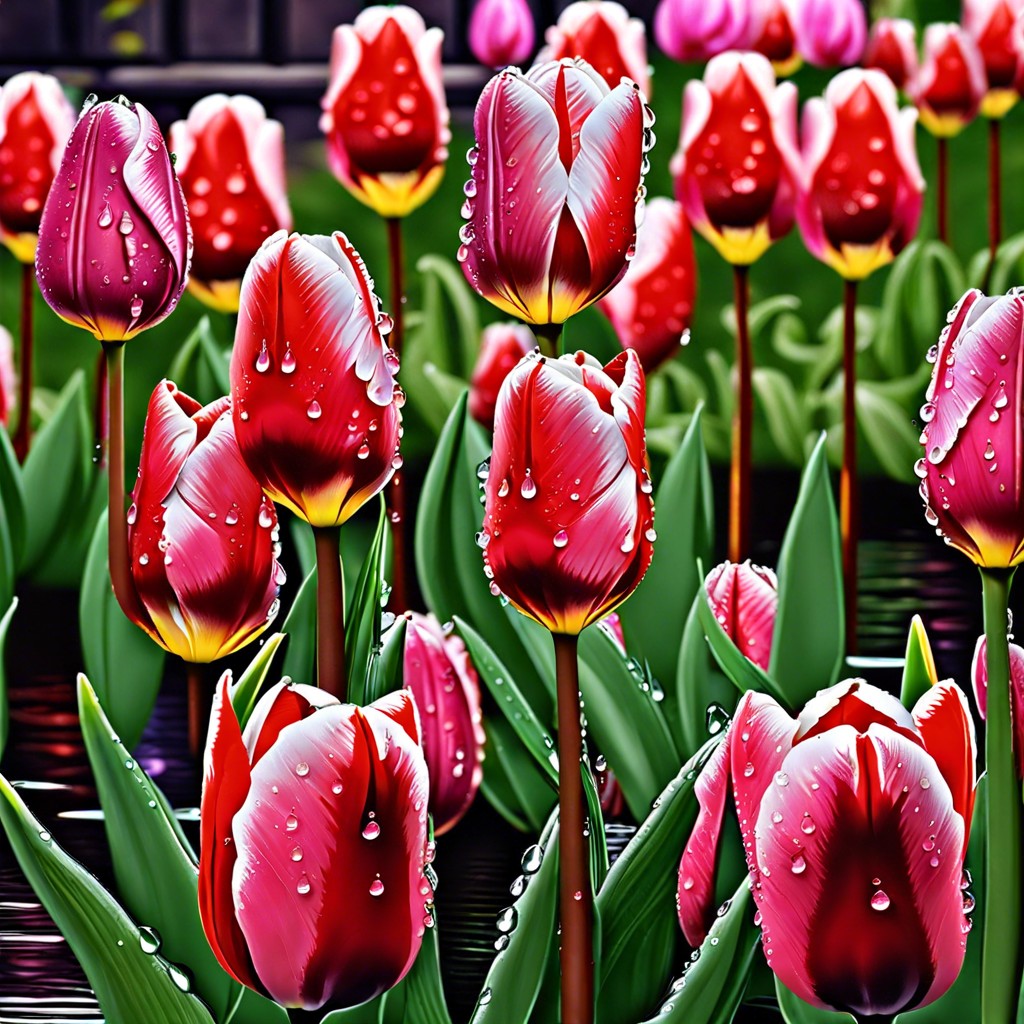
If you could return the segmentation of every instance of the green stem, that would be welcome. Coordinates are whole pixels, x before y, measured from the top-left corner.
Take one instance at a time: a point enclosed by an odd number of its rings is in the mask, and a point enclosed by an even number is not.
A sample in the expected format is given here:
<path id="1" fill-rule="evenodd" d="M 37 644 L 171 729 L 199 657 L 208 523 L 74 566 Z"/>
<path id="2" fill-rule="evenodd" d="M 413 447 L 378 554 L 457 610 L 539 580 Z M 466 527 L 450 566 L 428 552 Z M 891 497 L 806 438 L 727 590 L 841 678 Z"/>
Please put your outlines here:
<path id="1" fill-rule="evenodd" d="M 847 279 L 844 283 L 843 388 L 843 453 L 840 480 L 840 522 L 844 584 L 845 632 L 847 653 L 854 654 L 857 650 L 858 543 L 860 525 L 859 502 L 859 484 L 857 462 L 856 377 L 856 325 L 857 281 Z"/>
<path id="2" fill-rule="evenodd" d="M 733 269 L 736 324 L 736 398 L 732 424 L 729 509 L 729 532 L 728 553 L 730 562 L 739 563 L 749 554 L 749 543 L 753 410 L 752 381 L 753 364 L 749 323 L 749 266 L 735 265 Z"/>
<path id="3" fill-rule="evenodd" d="M 343 588 L 340 556 L 340 533 L 338 527 L 314 528 L 317 575 L 317 685 L 345 703 L 347 693 Z"/>
<path id="4" fill-rule="evenodd" d="M 987 657 L 987 714 L 985 744 L 985 763 L 988 780 L 988 812 L 986 818 L 986 849 L 985 905 L 981 978 L 982 1024 L 1008 1024 L 1016 1018 L 1021 972 L 1020 924 L 1021 910 L 1021 799 L 1014 756 L 1010 696 L 1009 644 L 1007 636 L 1009 592 L 1014 569 L 981 569 Z"/>
<path id="5" fill-rule="evenodd" d="M 559 354 L 560 341 L 564 324 L 559 323 L 555 324 L 536 324 L 531 326 L 537 339 L 542 354 L 549 357 L 556 358 Z"/>
<path id="6" fill-rule="evenodd" d="M 13 440 L 14 451 L 19 462 L 23 463 L 27 457 L 31 439 L 31 406 L 33 383 L 33 306 L 36 283 L 33 263 L 22 264 L 21 297 L 20 346 L 18 414 L 17 425 Z"/>
<path id="7" fill-rule="evenodd" d="M 310 1011 L 300 1008 L 290 1008 L 287 1010 L 289 1021 L 293 1024 L 319 1024 L 322 1019 L 323 1015 L 322 1011 Z"/>
<path id="8" fill-rule="evenodd" d="M 398 469 L 385 489 L 385 499 L 391 529 L 392 551 L 392 589 L 389 599 L 389 607 L 399 615 L 409 608 L 409 584 L 407 580 L 406 506 L 402 472 Z M 393 328 L 388 340 L 395 354 L 401 358 L 404 338 L 404 309 L 405 295 L 402 226 L 401 218 L 386 218 L 390 269 L 390 298 L 392 313 Z"/>

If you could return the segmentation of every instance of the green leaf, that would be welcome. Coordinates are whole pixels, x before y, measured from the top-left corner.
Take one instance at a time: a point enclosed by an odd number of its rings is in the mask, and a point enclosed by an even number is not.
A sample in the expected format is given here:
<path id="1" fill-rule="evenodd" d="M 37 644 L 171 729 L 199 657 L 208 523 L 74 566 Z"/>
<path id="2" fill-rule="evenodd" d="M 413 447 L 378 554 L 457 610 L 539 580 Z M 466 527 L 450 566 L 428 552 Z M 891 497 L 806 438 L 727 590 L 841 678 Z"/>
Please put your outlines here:
<path id="1" fill-rule="evenodd" d="M 882 469 L 893 479 L 911 482 L 913 478 L 913 467 L 921 452 L 918 436 L 904 407 L 885 395 L 880 389 L 867 382 L 860 382 L 856 388 L 856 400 L 857 422 L 861 437 L 866 441 Z"/>
<path id="2" fill-rule="evenodd" d="M 315 566 L 302 582 L 282 627 L 288 638 L 282 673 L 300 683 L 312 683 L 316 678 L 316 596 L 317 586 Z"/>
<path id="3" fill-rule="evenodd" d="M 366 703 L 365 696 L 369 683 L 374 652 L 381 639 L 381 597 L 384 584 L 384 564 L 388 527 L 387 512 L 381 495 L 377 527 L 373 540 L 366 553 L 357 583 L 347 604 L 345 618 L 345 636 L 347 671 L 351 702 L 361 705 Z"/>
<path id="4" fill-rule="evenodd" d="M 857 1024 L 850 1014 L 833 1012 L 815 1007 L 805 1002 L 789 990 L 776 977 L 776 992 L 778 1003 L 787 1024 Z"/>
<path id="5" fill-rule="evenodd" d="M 157 955 L 144 952 L 139 929 L 101 884 L 53 841 L 7 780 L 0 776 L 0 819 L 19 864 L 43 906 L 56 923 L 85 972 L 109 1024 L 212 1024 L 213 1018 L 196 996 L 181 989 L 175 977 L 186 987 L 190 984 L 181 969 Z"/>
<path id="6" fill-rule="evenodd" d="M 609 870 L 609 859 L 602 807 L 593 772 L 587 759 L 583 759 L 580 766 L 587 809 L 590 836 L 588 846 L 590 858 L 590 873 L 593 890 L 597 892 L 603 884 Z M 600 961 L 595 951 L 595 960 Z"/>
<path id="7" fill-rule="evenodd" d="M 350 1009 L 334 1011 L 323 1018 L 321 1024 L 383 1024 L 385 1007 L 388 993 L 386 993 L 378 998 Z"/>
<path id="8" fill-rule="evenodd" d="M 18 599 L 14 597 L 0 620 L 0 756 L 1 758 L 5 748 L 8 735 L 9 721 L 5 657 L 4 653 L 7 633 L 18 605 Z"/>
<path id="9" fill-rule="evenodd" d="M 22 564 L 27 528 L 25 500 L 22 478 L 22 471 L 19 466 L 9 437 L 5 431 L 0 431 L 0 492 L 0 507 L 6 520 L 7 530 L 14 559 L 12 566 L 17 568 Z"/>
<path id="10" fill-rule="evenodd" d="M 836 682 L 843 664 L 845 640 L 839 527 L 833 500 L 824 443 L 822 438 L 815 447 L 803 475 L 797 501 L 784 538 L 778 564 L 779 598 L 768 675 L 776 681 L 789 709 L 799 709 L 818 691 Z"/>
<path id="11" fill-rule="evenodd" d="M 679 855 L 696 819 L 698 806 L 694 790 L 695 779 L 709 759 L 721 737 L 710 740 L 680 770 L 655 803 L 654 808 L 608 874 L 595 902 L 602 921 L 602 953 L 598 1004 L 601 1008 L 601 1024 L 631 1024 L 642 1019 L 664 990 L 680 937 L 675 904 Z"/>
<path id="12" fill-rule="evenodd" d="M 905 707 L 910 708 L 938 681 L 938 675 L 929 639 L 922 620 L 919 615 L 914 615 L 909 629 L 900 698 Z"/>
<path id="13" fill-rule="evenodd" d="M 163 675 L 166 651 L 124 615 L 113 592 L 108 569 L 107 538 L 107 514 L 104 510 L 97 523 L 89 549 L 79 597 L 79 631 L 85 668 L 104 706 L 111 709 L 110 716 L 115 730 L 130 750 L 140 740 L 153 708 Z"/>
<path id="14" fill-rule="evenodd" d="M 500 803 L 494 804 L 501 814 L 505 808 L 509 813 L 508 818 L 515 825 L 517 819 L 525 822 L 529 830 L 536 832 L 541 828 L 557 798 L 548 780 L 537 766 L 536 761 L 519 738 L 507 719 L 499 715 L 492 715 L 484 721 L 487 754 L 484 765 L 484 780 L 493 784 L 495 769 L 498 773 Z"/>
<path id="15" fill-rule="evenodd" d="M 214 337 L 209 315 L 203 315 L 179 349 L 168 373 L 169 378 L 175 381 L 182 390 L 205 404 L 214 401 L 223 395 L 230 394 L 229 365 L 229 352 L 221 348 Z"/>
<path id="16" fill-rule="evenodd" d="M 230 695 L 232 706 L 238 720 L 240 728 L 244 728 L 258 700 L 260 692 L 268 674 L 273 659 L 285 636 L 284 632 L 277 632 L 266 639 L 238 680 L 230 689 Z"/>
<path id="17" fill-rule="evenodd" d="M 810 427 L 809 418 L 803 398 L 794 387 L 788 376 L 773 368 L 760 367 L 753 371 L 752 384 L 758 400 L 757 405 L 765 419 L 769 435 L 778 452 L 786 461 L 795 465 L 802 465 L 805 453 L 804 442 Z"/>
<path id="18" fill-rule="evenodd" d="M 714 526 L 710 468 L 702 439 L 701 412 L 698 408 L 676 453 L 667 464 L 655 495 L 655 528 L 658 533 L 652 563 L 646 575 L 631 597 L 618 609 L 628 649 L 647 662 L 666 690 L 665 714 L 672 717 L 677 697 L 671 685 L 675 682 L 679 650 L 678 641 L 695 593 L 701 582 L 697 574 L 697 560 L 711 558 Z"/>
<path id="19" fill-rule="evenodd" d="M 408 621 L 404 616 L 399 616 L 395 621 L 382 635 L 380 653 L 374 655 L 371 667 L 370 677 L 365 694 L 365 702 L 369 704 L 392 692 L 402 688 L 404 672 L 404 655 L 405 639 Z"/>
<path id="20" fill-rule="evenodd" d="M 419 953 L 408 975 L 393 989 L 386 994 L 383 1019 L 390 1024 L 403 1024 L 408 1021 L 417 1024 L 452 1024 L 447 1008 L 441 978 L 437 927 L 426 930 Z"/>

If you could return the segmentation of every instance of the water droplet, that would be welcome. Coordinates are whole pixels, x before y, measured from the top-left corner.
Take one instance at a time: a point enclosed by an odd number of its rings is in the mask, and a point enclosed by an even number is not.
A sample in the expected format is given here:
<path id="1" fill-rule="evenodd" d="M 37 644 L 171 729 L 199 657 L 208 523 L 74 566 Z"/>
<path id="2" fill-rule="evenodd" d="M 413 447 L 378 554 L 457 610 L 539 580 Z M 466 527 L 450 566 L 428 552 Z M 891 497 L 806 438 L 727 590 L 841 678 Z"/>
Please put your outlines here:
<path id="1" fill-rule="evenodd" d="M 307 875 L 303 874 L 296 886 L 296 892 L 301 895 L 305 895 L 309 893 L 311 889 L 311 885 Z"/>
<path id="2" fill-rule="evenodd" d="M 130 506 L 127 513 L 126 518 L 128 525 L 133 525 L 136 521 L 138 512 L 136 504 L 133 502 Z"/>
<path id="3" fill-rule="evenodd" d="M 379 837 L 381 830 L 379 824 L 375 821 L 372 820 L 367 822 L 361 833 L 363 838 L 367 840 L 373 840 Z"/>
<path id="4" fill-rule="evenodd" d="M 303 858 L 303 852 L 300 846 L 297 845 L 292 849 L 291 856 L 292 861 L 297 862 L 301 861 Z"/>
<path id="5" fill-rule="evenodd" d="M 298 820 L 294 813 L 290 813 L 286 818 L 285 826 L 287 832 L 292 832 L 296 830 L 298 826 Z"/>
<path id="6" fill-rule="evenodd" d="M 521 485 L 520 492 L 524 499 L 530 499 L 534 498 L 537 492 L 537 487 L 535 482 L 530 474 L 530 470 L 526 469 L 526 474 Z"/>
<path id="7" fill-rule="evenodd" d="M 289 346 L 282 358 L 281 365 L 281 373 L 290 374 L 294 372 L 296 367 L 296 360 Z"/>
<path id="8" fill-rule="evenodd" d="M 109 203 L 105 203 L 97 221 L 99 228 L 108 228 L 113 222 L 113 214 Z"/>
<path id="9" fill-rule="evenodd" d="M 315 399 L 308 404 L 306 412 L 307 417 L 312 420 L 316 420 L 320 418 L 322 414 L 322 410 L 319 404 Z"/>
<path id="10" fill-rule="evenodd" d="M 560 530 L 554 535 L 553 542 L 554 546 L 560 549 L 565 547 L 568 542 L 568 533 L 564 530 Z"/>
<path id="11" fill-rule="evenodd" d="M 364 440 L 356 452 L 357 458 L 364 460 L 368 458 L 370 454 L 370 447 L 366 440 Z"/>
<path id="12" fill-rule="evenodd" d="M 129 211 L 125 210 L 122 214 L 121 220 L 119 226 L 119 230 L 121 234 L 126 235 L 130 234 L 134 229 L 134 224 Z"/>
<path id="13" fill-rule="evenodd" d="M 755 767 L 751 762 L 747 762 L 747 763 L 744 769 L 744 777 L 749 778 L 753 776 L 755 772 Z"/>
<path id="14" fill-rule="evenodd" d="M 808 812 L 805 813 L 801 822 L 801 830 L 805 835 L 810 835 L 814 833 L 816 829 L 815 823 L 811 818 Z"/>
<path id="15" fill-rule="evenodd" d="M 147 927 L 139 927 L 139 939 L 140 947 L 143 952 L 151 955 L 157 953 L 161 945 L 161 939 L 158 932 L 151 928 Z"/>
<path id="16" fill-rule="evenodd" d="M 534 874 L 540 869 L 543 858 L 543 851 L 539 845 L 532 845 L 525 851 L 521 861 L 521 870 L 526 877 Z"/>
<path id="17" fill-rule="evenodd" d="M 880 912 L 888 909 L 891 903 L 890 899 L 886 893 L 879 888 L 872 896 L 870 900 L 870 904 L 873 909 Z"/>
<path id="18" fill-rule="evenodd" d="M 774 777 L 775 784 L 781 787 L 787 786 L 789 782 L 789 777 L 784 771 L 777 771 Z"/>
<path id="19" fill-rule="evenodd" d="M 296 774 L 300 777 L 304 777 L 308 776 L 310 769 L 308 763 L 304 762 L 300 762 L 296 765 L 295 770 Z"/>
<path id="20" fill-rule="evenodd" d="M 369 890 L 370 896 L 378 897 L 382 895 L 384 891 L 384 886 L 382 881 L 378 878 L 371 883 Z"/>
<path id="21" fill-rule="evenodd" d="M 496 920 L 496 926 L 499 932 L 507 935 L 515 929 L 518 919 L 518 913 L 515 907 L 510 906 L 502 910 L 499 914 Z"/>
<path id="22" fill-rule="evenodd" d="M 262 505 L 259 512 L 258 519 L 259 525 L 263 528 L 270 528 L 274 522 L 274 518 L 270 507 L 266 505 Z M 308 765 L 306 770 L 308 771 Z"/>

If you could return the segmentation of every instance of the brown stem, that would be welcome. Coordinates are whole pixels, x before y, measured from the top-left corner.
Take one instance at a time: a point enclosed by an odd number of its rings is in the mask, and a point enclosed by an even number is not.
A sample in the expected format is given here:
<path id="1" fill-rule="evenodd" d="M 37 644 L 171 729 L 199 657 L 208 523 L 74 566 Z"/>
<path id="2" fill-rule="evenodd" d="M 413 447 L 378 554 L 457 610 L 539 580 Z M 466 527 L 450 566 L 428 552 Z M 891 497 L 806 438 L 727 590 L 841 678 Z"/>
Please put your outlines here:
<path id="1" fill-rule="evenodd" d="M 35 290 L 34 265 L 26 262 L 22 267 L 21 294 L 20 347 L 18 419 L 13 441 L 14 450 L 19 462 L 24 462 L 28 454 L 31 437 L 31 404 L 33 385 L 33 306 Z"/>
<path id="2" fill-rule="evenodd" d="M 340 555 L 340 535 L 337 527 L 314 527 L 317 575 L 317 685 L 344 702 L 347 693 L 343 588 Z"/>
<path id="3" fill-rule="evenodd" d="M 189 749 L 194 758 L 198 758 L 203 751 L 205 734 L 209 718 L 209 697 L 206 686 L 205 673 L 203 665 L 191 662 L 186 662 Z"/>
<path id="4" fill-rule="evenodd" d="M 843 452 L 840 482 L 840 512 L 845 605 L 846 641 L 848 653 L 855 653 L 857 648 L 857 551 L 859 527 L 859 487 L 857 465 L 856 375 L 856 322 L 857 282 L 847 279 L 844 283 L 844 320 L 843 353 L 844 380 L 843 391 Z"/>
<path id="5" fill-rule="evenodd" d="M 749 328 L 749 267 L 736 265 L 734 269 L 734 297 L 736 321 L 736 353 L 737 391 L 732 426 L 732 436 L 729 511 L 729 540 L 728 549 L 730 561 L 738 563 L 747 555 L 749 544 L 750 489 L 753 408 L 752 385 L 752 355 Z"/>
<path id="6" fill-rule="evenodd" d="M 396 472 L 385 491 L 385 499 L 389 521 L 391 525 L 392 555 L 392 588 L 389 600 L 390 607 L 400 613 L 408 610 L 409 590 L 406 575 L 407 571 L 404 486 L 400 472 Z M 386 218 L 390 264 L 391 301 L 393 326 L 389 343 L 397 356 L 401 357 L 404 338 L 404 266 L 401 218 Z"/>
<path id="7" fill-rule="evenodd" d="M 986 276 L 986 287 L 994 265 L 1001 238 L 1001 184 L 1000 121 L 992 118 L 989 122 L 989 264 Z"/>
<path id="8" fill-rule="evenodd" d="M 96 385 L 94 415 L 94 461 L 101 471 L 107 467 L 109 439 L 109 419 L 107 373 L 107 362 L 105 353 L 101 352 L 97 361 L 96 374 Z"/>
<path id="9" fill-rule="evenodd" d="M 937 140 L 937 182 L 936 205 L 937 231 L 939 240 L 945 244 L 949 245 L 948 216 L 948 140 L 940 136 Z"/>
<path id="10" fill-rule="evenodd" d="M 561 1024 L 592 1024 L 594 1011 L 593 896 L 590 876 L 587 840 L 584 834 L 586 808 L 581 775 L 582 737 L 578 673 L 578 636 L 552 633 L 556 660 L 559 778 L 559 845 L 561 949 Z"/>
<path id="11" fill-rule="evenodd" d="M 542 354 L 549 357 L 556 358 L 559 354 L 560 341 L 563 330 L 563 323 L 555 324 L 541 324 L 531 325 Z"/>

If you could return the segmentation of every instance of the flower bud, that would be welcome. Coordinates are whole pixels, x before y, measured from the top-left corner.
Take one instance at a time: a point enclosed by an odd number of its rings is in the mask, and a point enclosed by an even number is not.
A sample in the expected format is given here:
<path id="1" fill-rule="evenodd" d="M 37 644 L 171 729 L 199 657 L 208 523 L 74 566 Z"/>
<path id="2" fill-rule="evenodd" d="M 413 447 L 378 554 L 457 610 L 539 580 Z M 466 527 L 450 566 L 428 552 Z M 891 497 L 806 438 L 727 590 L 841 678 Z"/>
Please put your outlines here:
<path id="1" fill-rule="evenodd" d="M 749 560 L 741 564 L 725 562 L 717 566 L 707 575 L 704 584 L 710 608 L 726 633 L 744 656 L 764 670 L 768 669 L 778 603 L 777 578 L 772 570 L 753 565 Z"/>
<path id="2" fill-rule="evenodd" d="M 866 13 L 862 0 L 795 0 L 793 22 L 798 51 L 808 63 L 818 67 L 837 67 L 857 64 L 864 53 L 867 35 Z"/>
<path id="3" fill-rule="evenodd" d="M 535 31 L 532 13 L 526 0 L 478 0 L 473 9 L 469 22 L 468 39 L 470 49 L 480 64 L 497 70 L 509 65 L 519 65 L 526 61 L 533 51 L 535 43 Z"/>
<path id="4" fill-rule="evenodd" d="M 489 430 L 493 429 L 495 408 L 500 388 L 506 377 L 522 358 L 536 347 L 536 339 L 528 327 L 516 323 L 490 324 L 482 331 L 480 351 L 470 381 L 469 410 L 474 418 Z"/>
<path id="5" fill-rule="evenodd" d="M 750 17 L 748 0 L 659 0 L 654 16 L 654 36 L 659 48 L 672 59 L 682 62 L 705 62 L 720 53 L 740 46 L 747 37 Z"/>
<path id="6" fill-rule="evenodd" d="M 986 118 L 1001 119 L 1016 103 L 1020 95 L 1021 78 L 1024 73 L 1024 40 L 1020 34 L 1018 21 L 1024 8 L 1020 0 L 963 0 L 963 24 L 966 31 L 976 42 L 985 66 L 988 90 L 982 102 L 981 111 Z"/>
<path id="7" fill-rule="evenodd" d="M 865 68 L 875 68 L 884 72 L 898 89 L 906 91 L 917 75 L 918 63 L 916 35 L 916 28 L 912 20 L 906 19 L 880 18 L 872 27 L 863 63 Z"/>
<path id="8" fill-rule="evenodd" d="M 922 125 L 935 136 L 954 137 L 975 118 L 986 91 L 986 79 L 984 63 L 973 39 L 957 24 L 930 24 L 925 31 L 924 59 L 920 73 L 912 83 L 910 91 L 918 109 Z"/>

